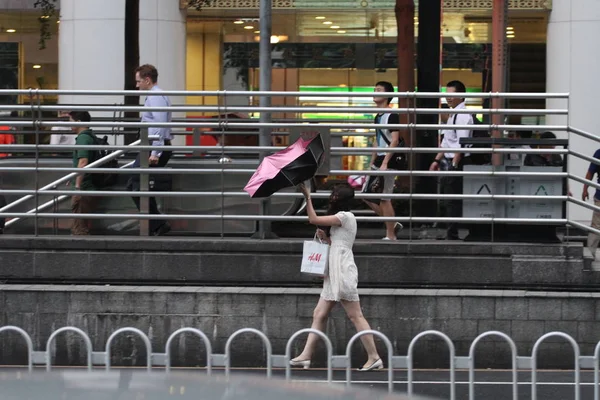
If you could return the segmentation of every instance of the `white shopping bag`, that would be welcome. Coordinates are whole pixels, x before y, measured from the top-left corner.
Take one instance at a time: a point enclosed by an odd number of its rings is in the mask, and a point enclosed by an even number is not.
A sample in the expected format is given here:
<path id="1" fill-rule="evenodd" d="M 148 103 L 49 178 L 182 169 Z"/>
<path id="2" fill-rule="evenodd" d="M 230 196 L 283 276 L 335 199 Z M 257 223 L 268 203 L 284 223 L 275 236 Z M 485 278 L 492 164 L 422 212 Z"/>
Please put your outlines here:
<path id="1" fill-rule="evenodd" d="M 315 240 L 310 241 L 305 241 L 303 247 L 303 254 L 301 268 L 301 273 L 316 276 L 325 277 L 328 273 L 328 265 L 329 245 Z"/>

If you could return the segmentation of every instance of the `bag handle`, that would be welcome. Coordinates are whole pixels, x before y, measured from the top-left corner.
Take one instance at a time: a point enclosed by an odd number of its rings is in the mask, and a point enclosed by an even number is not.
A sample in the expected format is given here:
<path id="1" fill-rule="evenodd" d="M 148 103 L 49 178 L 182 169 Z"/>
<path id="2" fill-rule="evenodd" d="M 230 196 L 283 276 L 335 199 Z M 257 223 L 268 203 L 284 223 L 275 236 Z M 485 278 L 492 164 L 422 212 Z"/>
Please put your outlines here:
<path id="1" fill-rule="evenodd" d="M 317 241 L 321 244 L 323 244 L 323 241 L 319 238 L 317 236 L 316 231 L 313 239 L 313 241 L 317 242 L 315 241 Z"/>

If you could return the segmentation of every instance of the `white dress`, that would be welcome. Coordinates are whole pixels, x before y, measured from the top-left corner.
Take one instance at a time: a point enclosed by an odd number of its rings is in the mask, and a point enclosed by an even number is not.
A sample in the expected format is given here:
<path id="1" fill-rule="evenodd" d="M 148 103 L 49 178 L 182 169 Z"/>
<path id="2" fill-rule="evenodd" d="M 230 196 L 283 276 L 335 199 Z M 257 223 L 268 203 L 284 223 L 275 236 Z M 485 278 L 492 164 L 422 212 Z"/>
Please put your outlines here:
<path id="1" fill-rule="evenodd" d="M 324 300 L 335 301 L 345 300 L 350 301 L 359 301 L 357 286 L 358 282 L 358 274 L 357 267 L 354 261 L 352 249 L 355 239 L 357 231 L 357 225 L 355 216 L 350 212 L 340 212 L 335 215 L 342 222 L 342 226 L 332 226 L 330 234 L 331 244 L 329 255 L 329 272 L 327 277 L 325 277 L 321 296 Z"/>

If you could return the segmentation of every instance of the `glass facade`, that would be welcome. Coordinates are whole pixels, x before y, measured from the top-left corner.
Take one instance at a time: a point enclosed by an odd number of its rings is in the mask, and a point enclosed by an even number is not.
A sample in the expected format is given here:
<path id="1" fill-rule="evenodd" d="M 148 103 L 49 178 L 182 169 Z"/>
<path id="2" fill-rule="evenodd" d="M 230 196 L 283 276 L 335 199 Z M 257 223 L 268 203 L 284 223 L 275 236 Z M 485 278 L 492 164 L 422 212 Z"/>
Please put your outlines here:
<path id="1" fill-rule="evenodd" d="M 396 82 L 397 66 L 396 40 L 397 32 L 392 0 L 384 0 L 368 3 L 349 1 L 328 1 L 326 10 L 323 3 L 314 1 L 294 2 L 294 10 L 286 1 L 274 1 L 272 32 L 273 90 L 286 91 L 333 91 L 342 92 L 371 91 L 375 82 L 382 80 Z M 254 90 L 258 88 L 259 21 L 256 1 L 219 1 L 201 11 L 189 10 L 187 27 L 186 86 L 187 90 Z M 51 38 L 46 41 L 44 50 L 40 49 L 40 16 L 37 10 L 6 10 L 0 13 L 0 70 L 3 87 L 58 89 L 58 39 L 60 24 L 54 21 L 50 24 Z M 484 91 L 485 72 L 491 62 L 491 9 L 445 9 L 442 15 L 440 77 L 441 84 L 454 79 L 462 80 L 472 92 Z M 540 61 L 538 55 L 545 50 L 548 10 L 510 10 L 507 32 L 510 70 L 508 80 L 520 85 L 510 88 L 514 91 L 543 91 L 545 83 L 545 61 Z M 369 97 L 357 98 L 300 97 L 273 99 L 273 105 L 328 106 L 369 106 L 373 103 Z M 373 115 L 304 113 L 300 115 L 286 114 L 282 117 L 306 120 L 369 120 Z M 344 143 L 349 146 L 367 146 L 366 136 L 344 136 Z M 350 157 L 344 160 L 344 167 L 361 170 L 364 160 L 360 157 Z M 195 97 L 187 100 L 188 104 L 217 104 L 217 99 Z M 418 40 L 419 19 L 415 14 L 415 36 Z M 468 105 L 473 108 L 481 107 L 480 101 L 474 100 Z M 56 102 L 57 98 L 44 98 L 43 102 Z M 13 103 L 15 99 L 2 99 Z"/>

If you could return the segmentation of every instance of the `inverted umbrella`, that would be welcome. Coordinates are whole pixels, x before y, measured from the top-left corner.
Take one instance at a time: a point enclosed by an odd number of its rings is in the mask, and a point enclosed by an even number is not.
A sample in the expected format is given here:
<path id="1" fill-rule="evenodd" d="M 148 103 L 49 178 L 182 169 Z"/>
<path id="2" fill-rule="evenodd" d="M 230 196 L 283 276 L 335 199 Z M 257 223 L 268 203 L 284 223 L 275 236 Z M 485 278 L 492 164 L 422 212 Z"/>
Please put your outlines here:
<path id="1" fill-rule="evenodd" d="M 293 144 L 285 149 L 264 158 L 244 189 L 253 198 L 267 197 L 276 192 L 287 187 L 295 186 L 313 177 L 315 174 L 322 160 L 324 154 L 323 143 L 320 135 L 309 140 L 299 139 Z"/>

